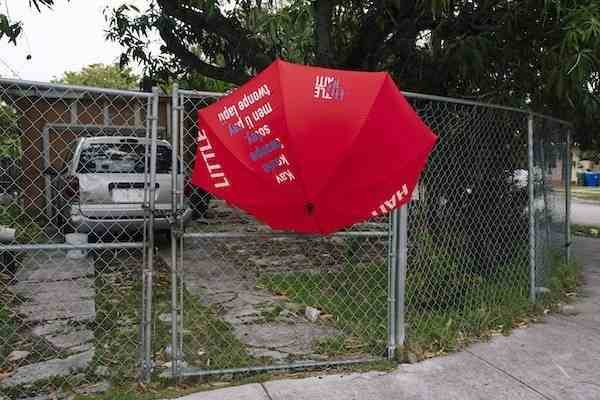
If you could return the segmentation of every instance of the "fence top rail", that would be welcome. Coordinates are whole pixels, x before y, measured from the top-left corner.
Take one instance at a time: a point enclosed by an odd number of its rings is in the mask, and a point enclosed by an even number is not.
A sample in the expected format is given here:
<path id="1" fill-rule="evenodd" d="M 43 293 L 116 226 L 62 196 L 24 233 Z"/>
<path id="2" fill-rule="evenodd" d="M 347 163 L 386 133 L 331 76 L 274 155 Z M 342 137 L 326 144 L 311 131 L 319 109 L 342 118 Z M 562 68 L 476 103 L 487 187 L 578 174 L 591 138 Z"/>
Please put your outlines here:
<path id="1" fill-rule="evenodd" d="M 530 112 L 530 114 L 534 117 L 542 118 L 547 120 L 556 122 L 565 125 L 569 127 L 573 127 L 573 123 L 568 121 L 567 121 L 554 117 L 539 113 L 534 112 Z"/>
<path id="2" fill-rule="evenodd" d="M 49 123 L 45 125 L 46 128 L 54 130 L 60 130 L 62 129 L 72 131 L 100 130 L 107 131 L 138 131 L 142 133 L 148 129 L 144 126 L 138 125 L 105 125 L 85 124 L 57 123 Z M 163 127 L 158 127 L 158 131 L 165 132 L 167 128 Z"/>
<path id="3" fill-rule="evenodd" d="M 197 98 L 212 97 L 221 97 L 225 96 L 225 93 L 214 92 L 208 91 L 198 91 L 194 90 L 178 89 L 178 91 L 179 95 L 187 97 Z"/>
<path id="4" fill-rule="evenodd" d="M 479 102 L 474 100 L 470 100 L 433 95 L 402 91 L 405 97 L 411 98 L 436 101 L 475 106 L 496 109 L 530 115 L 550 120 L 570 126 L 573 124 L 567 121 L 543 114 L 527 110 L 514 107 L 506 106 L 490 103 Z"/>
<path id="5" fill-rule="evenodd" d="M 5 86 L 15 86 L 24 90 L 41 89 L 48 91 L 52 90 L 65 92 L 69 91 L 80 92 L 88 92 L 92 93 L 119 96 L 149 98 L 154 96 L 154 94 L 150 92 L 143 92 L 131 90 L 112 89 L 87 86 L 61 84 L 33 81 L 14 79 L 0 78 L 0 87 Z"/>
<path id="6" fill-rule="evenodd" d="M 26 90 L 46 88 L 46 90 L 87 92 L 93 93 L 120 96 L 149 98 L 155 95 L 151 92 L 144 92 L 129 90 L 103 88 L 87 86 L 71 85 L 43 82 L 4 78 L 0 78 L 0 86 L 16 86 Z M 525 114 L 529 114 L 533 116 L 553 121 L 570 126 L 573 124 L 564 120 L 528 110 L 471 100 L 432 95 L 412 92 L 403 91 L 402 93 L 408 98 L 428 100 L 483 107 L 515 112 Z M 224 93 L 178 89 L 178 93 L 182 96 L 197 98 L 211 97 L 216 98 L 222 97 L 226 94 Z"/>
<path id="7" fill-rule="evenodd" d="M 11 251 L 40 251 L 63 250 L 91 250 L 96 249 L 100 250 L 105 249 L 117 249 L 121 250 L 126 249 L 143 249 L 145 245 L 143 242 L 105 242 L 101 243 L 70 244 L 64 243 L 55 243 L 37 244 L 33 243 L 17 244 L 0 244 L 0 252 Z"/>
<path id="8" fill-rule="evenodd" d="M 328 236 L 304 234 L 299 234 L 291 232 L 285 232 L 267 231 L 265 232 L 196 232 L 184 233 L 184 238 L 195 239 L 236 239 L 249 238 L 296 239 L 315 239 L 319 240 L 323 239 L 327 239 Z M 332 234 L 329 237 L 387 237 L 390 233 L 387 231 L 340 231 Z"/>
<path id="9" fill-rule="evenodd" d="M 472 100 L 463 99 L 432 95 L 412 92 L 402 91 L 403 95 L 409 98 L 428 100 L 444 102 L 449 103 L 469 105 L 502 110 L 531 115 L 553 121 L 570 126 L 573 126 L 570 122 L 546 115 L 539 113 L 514 107 L 498 105 L 498 104 L 480 102 Z M 179 89 L 178 91 L 181 96 L 195 98 L 203 98 L 208 97 L 217 98 L 222 97 L 226 94 L 216 92 L 187 90 Z"/>

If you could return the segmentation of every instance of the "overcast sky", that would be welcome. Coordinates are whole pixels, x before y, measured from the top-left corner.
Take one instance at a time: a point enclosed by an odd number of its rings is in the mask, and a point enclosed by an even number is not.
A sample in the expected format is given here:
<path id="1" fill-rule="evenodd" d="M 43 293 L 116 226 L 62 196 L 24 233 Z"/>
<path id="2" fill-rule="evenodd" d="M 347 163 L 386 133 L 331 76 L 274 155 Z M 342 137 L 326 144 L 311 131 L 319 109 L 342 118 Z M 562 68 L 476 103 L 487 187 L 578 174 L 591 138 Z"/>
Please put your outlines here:
<path id="1" fill-rule="evenodd" d="M 117 63 L 120 53 L 120 47 L 104 40 L 104 31 L 107 26 L 103 12 L 105 7 L 121 4 L 125 0 L 72 0 L 68 3 L 64 0 L 56 0 L 56 5 L 52 10 L 44 9 L 40 14 L 34 9 L 30 9 L 26 0 L 0 0 L 0 5 L 5 13 L 7 7 L 11 19 L 24 21 L 24 33 L 16 47 L 5 40 L 0 41 L 0 76 L 39 81 L 46 81 L 62 75 L 65 70 L 78 70 L 91 63 Z M 144 10 L 145 0 L 126 0 L 128 4 L 135 3 Z M 31 54 L 32 60 L 26 60 L 27 54 Z"/>

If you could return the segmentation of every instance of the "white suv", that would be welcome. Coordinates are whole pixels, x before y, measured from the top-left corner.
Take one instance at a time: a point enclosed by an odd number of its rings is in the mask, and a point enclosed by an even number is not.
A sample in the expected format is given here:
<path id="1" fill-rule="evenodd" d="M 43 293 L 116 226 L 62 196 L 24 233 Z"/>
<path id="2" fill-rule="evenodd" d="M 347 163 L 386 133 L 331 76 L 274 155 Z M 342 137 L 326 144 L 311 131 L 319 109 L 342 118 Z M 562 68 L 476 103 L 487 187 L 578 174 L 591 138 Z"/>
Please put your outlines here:
<path id="1" fill-rule="evenodd" d="M 111 232 L 117 234 L 124 232 L 138 231 L 143 228 L 145 211 L 143 205 L 145 193 L 145 179 L 150 182 L 149 163 L 145 166 L 145 160 L 150 158 L 150 140 L 143 138 L 120 136 L 97 136 L 78 139 L 74 147 L 73 157 L 59 183 L 53 204 L 57 213 L 62 216 L 75 231 L 85 233 L 102 233 Z M 172 190 L 172 149 L 167 141 L 157 141 L 155 197 L 155 230 L 168 230 L 170 225 Z M 182 216 L 184 223 L 190 222 L 194 211 L 187 205 Z M 181 183 L 181 175 L 177 181 Z"/>

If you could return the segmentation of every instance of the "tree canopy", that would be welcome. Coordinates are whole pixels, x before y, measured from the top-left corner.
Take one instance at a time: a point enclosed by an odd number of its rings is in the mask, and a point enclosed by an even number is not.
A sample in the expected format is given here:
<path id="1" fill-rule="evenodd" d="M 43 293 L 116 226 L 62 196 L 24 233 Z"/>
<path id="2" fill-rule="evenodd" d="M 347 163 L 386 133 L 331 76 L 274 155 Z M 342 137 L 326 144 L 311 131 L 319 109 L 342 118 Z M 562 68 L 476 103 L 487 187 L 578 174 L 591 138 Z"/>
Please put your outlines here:
<path id="1" fill-rule="evenodd" d="M 472 98 L 533 109 L 576 121 L 584 134 L 597 125 L 600 105 L 600 0 L 331 0 L 245 0 L 236 2 L 212 0 L 151 0 L 148 10 L 139 10 L 125 3 L 109 12 L 108 38 L 121 44 L 124 48 L 121 63 L 142 62 L 148 75 L 159 81 L 193 74 L 240 85 L 279 56 L 290 61 L 358 70 L 388 70 L 404 89 L 442 95 Z M 158 54 L 148 44 L 158 33 L 163 43 Z M 598 139 L 588 134 L 579 138 L 586 143 Z"/>
<path id="2" fill-rule="evenodd" d="M 140 78 L 134 74 L 130 68 L 126 67 L 122 68 L 117 65 L 92 64 L 83 68 L 79 71 L 66 71 L 61 78 L 53 80 L 53 82 L 74 85 L 90 86 L 119 89 L 135 89 L 139 87 Z"/>

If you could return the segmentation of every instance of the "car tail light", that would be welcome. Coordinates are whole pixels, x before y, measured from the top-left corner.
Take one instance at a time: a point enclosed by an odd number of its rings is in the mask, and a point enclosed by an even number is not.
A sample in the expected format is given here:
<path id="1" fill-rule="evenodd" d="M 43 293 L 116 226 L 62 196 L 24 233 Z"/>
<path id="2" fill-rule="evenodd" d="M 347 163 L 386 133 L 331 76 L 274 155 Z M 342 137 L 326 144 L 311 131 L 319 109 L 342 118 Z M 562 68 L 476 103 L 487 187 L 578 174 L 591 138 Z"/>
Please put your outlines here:
<path id="1" fill-rule="evenodd" d="M 66 198 L 70 200 L 79 200 L 79 181 L 77 177 L 73 176 L 66 177 L 64 193 Z"/>

